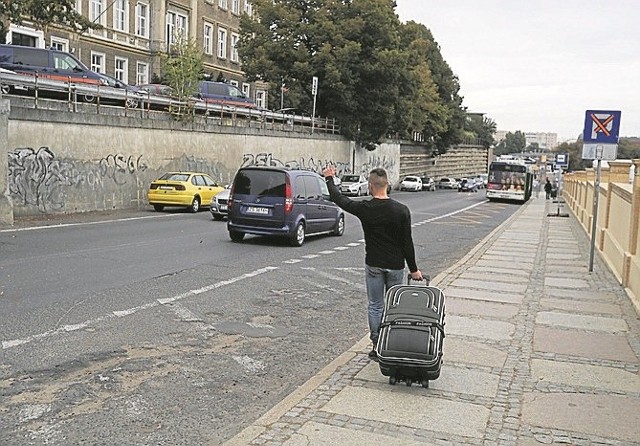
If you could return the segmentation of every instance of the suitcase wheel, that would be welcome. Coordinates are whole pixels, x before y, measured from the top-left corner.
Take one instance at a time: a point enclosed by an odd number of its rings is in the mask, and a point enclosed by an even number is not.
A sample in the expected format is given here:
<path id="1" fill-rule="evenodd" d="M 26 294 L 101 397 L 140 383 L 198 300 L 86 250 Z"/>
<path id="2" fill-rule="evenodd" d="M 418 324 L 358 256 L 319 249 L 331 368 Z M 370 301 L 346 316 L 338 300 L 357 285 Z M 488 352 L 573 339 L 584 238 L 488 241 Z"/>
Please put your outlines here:
<path id="1" fill-rule="evenodd" d="M 429 380 L 427 379 L 423 379 L 421 383 L 423 388 L 429 388 Z"/>
<path id="2" fill-rule="evenodd" d="M 411 378 L 407 378 L 406 381 L 406 386 L 410 387 L 412 386 L 413 380 Z"/>
<path id="3" fill-rule="evenodd" d="M 397 381 L 397 378 L 394 376 L 390 376 L 389 379 L 389 384 L 391 385 L 395 385 Z"/>

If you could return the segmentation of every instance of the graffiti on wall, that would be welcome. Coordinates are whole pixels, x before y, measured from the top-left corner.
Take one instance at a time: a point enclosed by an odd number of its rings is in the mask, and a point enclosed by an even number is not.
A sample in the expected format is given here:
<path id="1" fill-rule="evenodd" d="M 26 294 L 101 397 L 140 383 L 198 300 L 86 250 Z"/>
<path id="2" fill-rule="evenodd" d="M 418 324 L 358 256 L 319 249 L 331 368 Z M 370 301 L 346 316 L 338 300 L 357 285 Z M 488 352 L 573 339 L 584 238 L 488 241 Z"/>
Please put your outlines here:
<path id="1" fill-rule="evenodd" d="M 336 162 L 332 160 L 322 160 L 311 157 L 308 158 L 302 157 L 296 160 L 281 161 L 280 159 L 274 157 L 272 153 L 263 152 L 258 154 L 244 153 L 240 167 L 257 166 L 284 167 L 294 169 L 300 169 L 309 170 L 320 173 L 325 166 L 330 163 L 336 166 L 338 175 L 351 172 L 349 163 Z"/>
<path id="2" fill-rule="evenodd" d="M 104 188 L 106 180 L 118 186 L 126 185 L 131 176 L 147 169 L 142 156 L 111 154 L 97 161 L 84 161 L 58 158 L 50 147 L 41 147 L 37 149 L 29 148 L 19 148 L 8 153 L 8 189 L 13 202 L 17 205 L 36 207 L 41 212 L 64 209 L 68 188 L 78 188 L 87 187 L 94 190 Z"/>
<path id="3" fill-rule="evenodd" d="M 384 168 L 387 172 L 391 172 L 395 169 L 396 163 L 395 158 L 385 155 L 380 156 L 378 155 L 369 155 L 366 160 L 366 162 L 361 165 L 360 169 L 360 173 L 367 176 L 372 169 L 377 168 Z"/>

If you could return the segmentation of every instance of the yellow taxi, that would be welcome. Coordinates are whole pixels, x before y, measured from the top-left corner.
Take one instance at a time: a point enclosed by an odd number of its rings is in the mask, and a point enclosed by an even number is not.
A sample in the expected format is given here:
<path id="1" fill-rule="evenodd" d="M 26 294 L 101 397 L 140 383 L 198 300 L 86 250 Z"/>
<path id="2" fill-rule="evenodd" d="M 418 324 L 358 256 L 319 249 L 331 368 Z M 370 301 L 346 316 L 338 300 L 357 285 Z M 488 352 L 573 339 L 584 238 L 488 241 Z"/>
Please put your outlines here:
<path id="1" fill-rule="evenodd" d="M 186 206 L 192 213 L 197 213 L 201 207 L 210 205 L 212 197 L 224 189 L 207 174 L 198 172 L 170 172 L 165 174 L 151 183 L 147 196 L 149 204 L 153 206 L 156 211 L 162 211 L 165 206 Z"/>

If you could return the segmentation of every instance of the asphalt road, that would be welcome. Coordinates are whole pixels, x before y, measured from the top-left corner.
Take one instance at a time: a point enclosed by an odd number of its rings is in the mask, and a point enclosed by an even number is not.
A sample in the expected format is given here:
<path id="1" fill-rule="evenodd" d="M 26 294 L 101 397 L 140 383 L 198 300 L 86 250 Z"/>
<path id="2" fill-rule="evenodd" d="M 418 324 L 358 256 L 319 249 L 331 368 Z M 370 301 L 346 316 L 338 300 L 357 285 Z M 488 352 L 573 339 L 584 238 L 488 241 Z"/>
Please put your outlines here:
<path id="1" fill-rule="evenodd" d="M 18 222 L 15 230 L 0 230 L 0 445 L 48 444 L 112 444 L 165 445 L 219 444 L 243 429 L 367 333 L 363 265 L 364 251 L 359 221 L 348 215 L 344 237 L 310 237 L 301 248 L 290 247 L 280 239 L 247 236 L 240 245 L 229 240 L 224 222 L 213 221 L 208 211 L 193 215 L 182 211 L 159 213 L 150 211 L 101 216 L 89 215 L 58 220 Z M 431 192 L 394 192 L 392 197 L 407 204 L 412 211 L 414 241 L 419 267 L 433 277 L 453 264 L 517 209 L 518 205 L 486 202 L 483 193 Z"/>

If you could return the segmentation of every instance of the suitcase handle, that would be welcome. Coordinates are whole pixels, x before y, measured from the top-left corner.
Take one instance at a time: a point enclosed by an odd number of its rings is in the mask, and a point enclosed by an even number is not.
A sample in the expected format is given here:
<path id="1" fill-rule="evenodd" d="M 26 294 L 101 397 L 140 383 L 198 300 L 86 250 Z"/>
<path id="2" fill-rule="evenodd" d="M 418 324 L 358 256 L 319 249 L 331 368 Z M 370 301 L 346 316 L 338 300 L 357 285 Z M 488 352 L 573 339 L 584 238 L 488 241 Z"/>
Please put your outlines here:
<path id="1" fill-rule="evenodd" d="M 431 279 L 432 278 L 428 275 L 423 275 L 423 279 L 426 283 L 425 282 L 425 286 L 429 286 Z M 408 274 L 407 279 L 407 284 L 410 285 L 412 280 L 413 280 L 410 274 Z"/>

